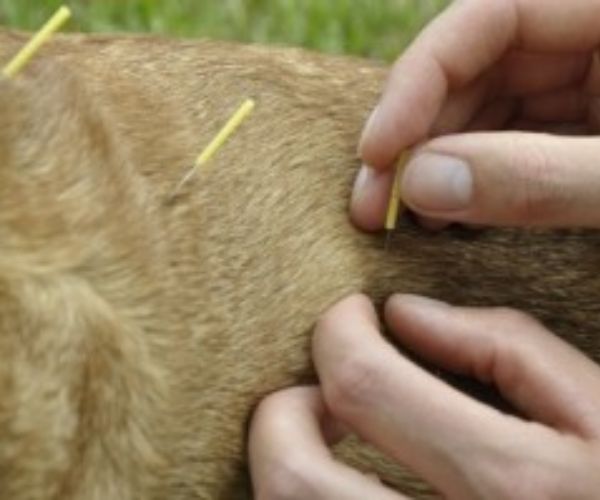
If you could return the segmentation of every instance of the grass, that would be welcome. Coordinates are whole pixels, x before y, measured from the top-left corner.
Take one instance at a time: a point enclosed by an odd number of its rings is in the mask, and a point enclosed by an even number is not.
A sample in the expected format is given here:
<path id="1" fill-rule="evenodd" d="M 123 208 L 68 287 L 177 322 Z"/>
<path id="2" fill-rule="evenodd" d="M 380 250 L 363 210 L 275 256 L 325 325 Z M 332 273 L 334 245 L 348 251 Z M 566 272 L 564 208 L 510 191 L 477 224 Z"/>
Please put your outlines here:
<path id="1" fill-rule="evenodd" d="M 354 54 L 391 61 L 429 18 L 447 4 L 450 0 L 70 0 L 0 0 L 0 23 L 24 29 L 35 30 L 65 1 L 76 13 L 70 29 L 99 32 L 129 31 L 149 32 L 189 37 L 202 37 L 303 46 L 325 52 Z"/>

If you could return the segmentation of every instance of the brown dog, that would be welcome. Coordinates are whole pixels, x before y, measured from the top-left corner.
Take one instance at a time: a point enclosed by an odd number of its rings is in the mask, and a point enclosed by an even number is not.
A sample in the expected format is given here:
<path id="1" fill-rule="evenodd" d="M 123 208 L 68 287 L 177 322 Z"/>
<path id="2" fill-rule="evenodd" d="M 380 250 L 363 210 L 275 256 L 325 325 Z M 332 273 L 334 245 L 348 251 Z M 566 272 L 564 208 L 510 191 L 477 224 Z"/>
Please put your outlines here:
<path id="1" fill-rule="evenodd" d="M 0 84 L 0 499 L 226 499 L 245 498 L 244 443 L 247 420 L 259 398 L 276 389 L 312 379 L 308 349 L 311 327 L 321 311 L 351 292 L 363 291 L 380 300 L 393 291 L 420 293 L 458 303 L 515 306 L 537 315 L 558 333 L 599 360 L 600 238 L 593 232 L 492 230 L 477 234 L 452 231 L 430 236 L 404 221 L 389 253 L 384 252 L 381 238 L 356 231 L 348 221 L 347 202 L 357 164 L 355 149 L 360 128 L 379 91 L 385 71 L 364 61 L 315 55 L 296 50 L 249 47 L 220 43 L 171 41 L 153 38 L 72 36 L 59 37 L 17 78 Z M 169 196 L 203 147 L 246 96 L 257 99 L 257 110 L 213 160 L 173 201 Z M 349 460 L 370 467 L 416 496 L 422 487 L 390 466 L 375 464 L 364 449 L 353 445 L 344 451 Z M 5 61 L 26 41 L 28 35 L 0 31 L 0 60 Z"/>

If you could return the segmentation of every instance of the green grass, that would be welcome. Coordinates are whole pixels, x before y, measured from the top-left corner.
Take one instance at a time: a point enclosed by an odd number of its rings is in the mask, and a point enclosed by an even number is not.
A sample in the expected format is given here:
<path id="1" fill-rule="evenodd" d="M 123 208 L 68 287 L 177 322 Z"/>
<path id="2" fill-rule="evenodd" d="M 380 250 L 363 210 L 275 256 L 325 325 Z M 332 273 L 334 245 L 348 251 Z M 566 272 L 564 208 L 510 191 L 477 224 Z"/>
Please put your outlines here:
<path id="1" fill-rule="evenodd" d="M 303 46 L 326 52 L 354 54 L 388 60 L 392 60 L 426 21 L 447 4 L 449 0 L 70 0 L 0 0 L 0 23 L 24 29 L 36 29 L 65 1 L 76 13 L 70 29 L 99 32 L 129 31 L 158 33 L 189 37 L 202 37 Z"/>

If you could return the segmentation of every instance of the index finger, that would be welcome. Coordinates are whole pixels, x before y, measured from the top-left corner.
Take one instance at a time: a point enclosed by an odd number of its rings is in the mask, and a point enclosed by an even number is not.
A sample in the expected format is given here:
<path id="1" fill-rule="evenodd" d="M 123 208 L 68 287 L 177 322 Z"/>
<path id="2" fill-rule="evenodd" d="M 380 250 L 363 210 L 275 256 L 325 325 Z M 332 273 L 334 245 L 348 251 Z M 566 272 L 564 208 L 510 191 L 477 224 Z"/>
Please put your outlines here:
<path id="1" fill-rule="evenodd" d="M 567 2 L 563 0 L 460 0 L 455 2 L 426 28 L 393 67 L 380 102 L 364 130 L 359 149 L 363 160 L 372 167 L 383 168 L 391 165 L 400 151 L 427 138 L 433 124 L 450 90 L 462 87 L 472 81 L 494 65 L 511 48 L 543 52 L 573 52 L 591 50 L 600 42 L 600 34 L 596 21 L 600 15 L 600 0 L 574 0 Z"/>
<path id="2" fill-rule="evenodd" d="M 404 464 L 439 490 L 459 498 L 466 497 L 466 484 L 456 475 L 461 466 L 455 461 L 462 456 L 473 456 L 474 450 L 492 436 L 500 443 L 510 441 L 519 429 L 511 424 L 514 422 L 493 409 L 475 401 L 426 372 L 402 356 L 380 336 L 374 308 L 364 296 L 352 296 L 333 307 L 318 323 L 313 340 L 313 357 L 325 400 L 334 417 L 394 459 Z"/>

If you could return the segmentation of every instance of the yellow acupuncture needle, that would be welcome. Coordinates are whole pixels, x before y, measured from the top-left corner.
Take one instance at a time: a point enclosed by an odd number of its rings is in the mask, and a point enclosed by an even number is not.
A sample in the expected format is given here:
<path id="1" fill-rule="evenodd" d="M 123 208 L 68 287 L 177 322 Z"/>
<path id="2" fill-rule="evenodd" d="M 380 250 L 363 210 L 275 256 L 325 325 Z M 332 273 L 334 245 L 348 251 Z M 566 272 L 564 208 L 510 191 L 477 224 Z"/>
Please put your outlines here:
<path id="1" fill-rule="evenodd" d="M 385 246 L 386 250 L 389 246 L 391 236 L 396 227 L 398 218 L 404 207 L 401 198 L 401 182 L 404 169 L 409 157 L 409 151 L 404 151 L 400 156 L 396 164 L 395 171 L 390 198 L 387 211 L 385 222 L 386 237 Z"/>
<path id="2" fill-rule="evenodd" d="M 36 53 L 49 39 L 54 33 L 60 29 L 63 25 L 72 15 L 70 10 L 67 6 L 62 6 L 14 57 L 2 70 L 2 74 L 8 78 L 14 78 L 29 62 Z"/>
<path id="3" fill-rule="evenodd" d="M 194 165 L 187 173 L 179 183 L 173 192 L 171 198 L 175 197 L 184 185 L 191 179 L 198 169 L 210 161 L 214 155 L 223 145 L 227 140 L 237 129 L 253 110 L 255 107 L 255 101 L 251 99 L 247 99 L 237 110 L 204 150 L 200 154 L 196 160 Z"/>

